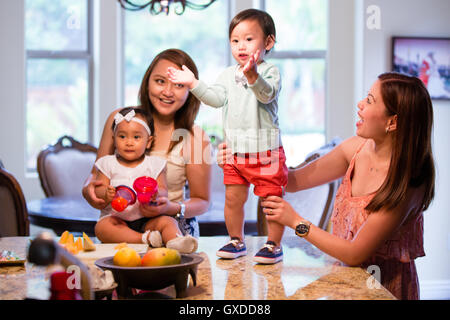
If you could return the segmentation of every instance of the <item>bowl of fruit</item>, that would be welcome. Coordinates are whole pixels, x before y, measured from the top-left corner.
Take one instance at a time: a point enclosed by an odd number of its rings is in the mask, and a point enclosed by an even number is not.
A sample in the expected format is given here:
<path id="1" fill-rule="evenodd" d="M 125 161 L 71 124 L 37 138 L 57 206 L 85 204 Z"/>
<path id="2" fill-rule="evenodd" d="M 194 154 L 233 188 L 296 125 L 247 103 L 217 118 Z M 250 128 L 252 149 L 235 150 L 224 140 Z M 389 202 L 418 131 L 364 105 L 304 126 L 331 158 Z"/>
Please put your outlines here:
<path id="1" fill-rule="evenodd" d="M 143 290 L 159 290 L 174 285 L 176 293 L 176 298 L 181 298 L 186 297 L 186 291 L 190 274 L 195 287 L 196 283 L 196 275 L 198 266 L 204 259 L 197 254 L 180 254 L 176 249 L 160 248 L 149 249 L 146 253 L 140 254 L 130 247 L 125 247 L 118 250 L 114 256 L 102 258 L 95 261 L 95 265 L 105 270 L 110 270 L 113 274 L 114 278 L 118 285 L 117 290 L 118 297 L 130 297 L 132 294 L 132 288 Z"/>

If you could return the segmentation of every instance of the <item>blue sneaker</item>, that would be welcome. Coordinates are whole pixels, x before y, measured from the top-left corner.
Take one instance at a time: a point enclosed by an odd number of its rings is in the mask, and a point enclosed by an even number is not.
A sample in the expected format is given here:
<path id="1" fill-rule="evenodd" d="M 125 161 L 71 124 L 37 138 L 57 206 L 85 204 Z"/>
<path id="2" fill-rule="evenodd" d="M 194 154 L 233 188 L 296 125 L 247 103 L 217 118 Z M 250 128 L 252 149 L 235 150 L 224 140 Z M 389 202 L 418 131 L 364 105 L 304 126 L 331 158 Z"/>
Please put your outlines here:
<path id="1" fill-rule="evenodd" d="M 237 237 L 233 237 L 228 243 L 216 252 L 216 255 L 219 257 L 229 259 L 234 259 L 247 254 L 245 243 Z"/>
<path id="2" fill-rule="evenodd" d="M 276 246 L 276 244 L 272 241 L 267 241 L 265 245 L 260 249 L 254 257 L 254 261 L 263 264 L 274 264 L 282 260 L 283 258 L 283 252 L 281 246 Z"/>

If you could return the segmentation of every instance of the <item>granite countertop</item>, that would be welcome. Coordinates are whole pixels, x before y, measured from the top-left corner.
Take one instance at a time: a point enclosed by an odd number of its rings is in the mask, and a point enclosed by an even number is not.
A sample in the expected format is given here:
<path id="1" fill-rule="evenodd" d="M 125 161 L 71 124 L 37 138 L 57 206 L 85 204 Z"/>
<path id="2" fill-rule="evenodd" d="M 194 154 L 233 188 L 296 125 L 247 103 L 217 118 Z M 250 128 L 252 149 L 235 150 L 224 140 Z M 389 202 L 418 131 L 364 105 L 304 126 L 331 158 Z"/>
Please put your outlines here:
<path id="1" fill-rule="evenodd" d="M 216 237 L 200 237 L 199 241 L 198 254 L 204 258 L 203 262 L 198 266 L 196 287 L 190 279 L 187 291 L 187 300 L 220 300 L 227 299 L 240 300 L 291 299 L 297 300 L 302 299 L 312 300 L 319 299 L 342 300 L 351 299 L 396 299 L 393 295 L 383 287 L 375 288 L 370 288 L 369 274 L 364 270 L 360 268 L 342 266 L 338 261 L 320 251 L 305 240 L 294 236 L 285 236 L 283 243 L 284 260 L 274 265 L 261 265 L 253 262 L 253 255 L 263 246 L 266 237 L 249 237 L 245 239 L 247 247 L 248 255 L 234 260 L 219 259 L 214 253 L 228 241 L 228 237 L 218 236 Z M 21 266 L 0 266 L 0 300 L 19 299 L 30 297 L 45 298 L 48 293 L 45 268 L 36 266 L 27 262 Z M 14 250 L 19 256 L 26 257 L 26 252 L 29 241 L 27 237 L 0 238 L 0 250 Z M 175 297 L 174 285 L 159 291 L 164 296 Z M 89 256 L 79 258 L 86 264 L 92 264 L 96 260 Z"/>

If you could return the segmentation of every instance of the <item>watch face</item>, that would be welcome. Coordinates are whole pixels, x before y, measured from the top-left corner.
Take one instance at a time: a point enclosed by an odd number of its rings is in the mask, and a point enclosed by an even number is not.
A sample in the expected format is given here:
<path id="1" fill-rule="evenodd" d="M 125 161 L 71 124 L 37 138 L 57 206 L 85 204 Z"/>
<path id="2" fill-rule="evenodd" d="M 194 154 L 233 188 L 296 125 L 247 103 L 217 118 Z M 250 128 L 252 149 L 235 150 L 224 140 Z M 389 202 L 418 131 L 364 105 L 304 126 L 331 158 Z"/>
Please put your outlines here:
<path id="1" fill-rule="evenodd" d="M 301 234 L 305 234 L 309 231 L 309 227 L 305 224 L 299 224 L 296 228 L 297 233 Z"/>

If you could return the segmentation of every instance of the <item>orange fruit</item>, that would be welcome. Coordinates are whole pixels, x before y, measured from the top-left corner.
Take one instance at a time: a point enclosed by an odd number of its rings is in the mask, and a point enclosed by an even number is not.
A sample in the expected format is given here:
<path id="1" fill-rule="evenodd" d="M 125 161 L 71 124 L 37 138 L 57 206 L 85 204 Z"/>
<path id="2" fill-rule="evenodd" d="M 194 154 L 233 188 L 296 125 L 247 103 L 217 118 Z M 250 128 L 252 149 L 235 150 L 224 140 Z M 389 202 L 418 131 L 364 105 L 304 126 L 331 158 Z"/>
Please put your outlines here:
<path id="1" fill-rule="evenodd" d="M 137 252 L 133 249 L 129 247 L 124 247 L 120 249 L 119 249 L 117 253 L 114 255 L 113 260 L 113 264 L 117 266 L 126 267 L 136 267 L 141 265 L 141 258 Z"/>

